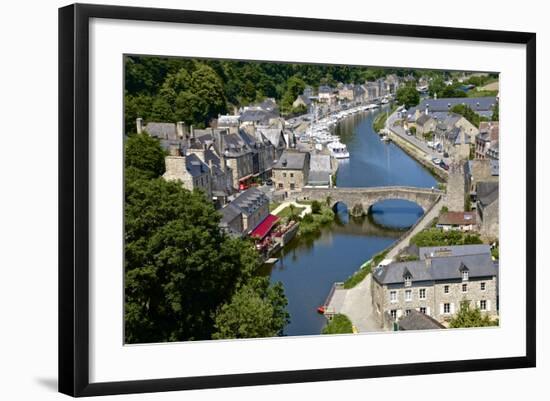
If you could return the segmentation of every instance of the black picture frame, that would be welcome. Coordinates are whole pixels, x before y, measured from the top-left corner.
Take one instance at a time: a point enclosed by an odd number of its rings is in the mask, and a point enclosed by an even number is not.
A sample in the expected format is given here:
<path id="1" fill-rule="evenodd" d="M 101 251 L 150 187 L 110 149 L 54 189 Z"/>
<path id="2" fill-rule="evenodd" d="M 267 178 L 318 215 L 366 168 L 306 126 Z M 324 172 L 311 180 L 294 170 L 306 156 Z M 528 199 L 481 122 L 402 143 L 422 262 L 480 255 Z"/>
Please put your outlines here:
<path id="1" fill-rule="evenodd" d="M 536 34 L 532 33 L 333 20 L 164 9 L 78 4 L 59 8 L 59 294 L 59 391 L 72 396 L 84 396 L 244 386 L 411 375 L 535 367 L 536 362 L 536 198 L 535 159 L 536 133 Z M 526 46 L 526 129 L 527 135 L 526 218 L 526 267 L 526 355 L 519 357 L 389 365 L 223 375 L 114 382 L 89 383 L 89 221 L 89 133 L 88 129 L 89 91 L 89 22 L 91 18 L 150 21 L 310 31 L 493 42 L 522 44 Z"/>

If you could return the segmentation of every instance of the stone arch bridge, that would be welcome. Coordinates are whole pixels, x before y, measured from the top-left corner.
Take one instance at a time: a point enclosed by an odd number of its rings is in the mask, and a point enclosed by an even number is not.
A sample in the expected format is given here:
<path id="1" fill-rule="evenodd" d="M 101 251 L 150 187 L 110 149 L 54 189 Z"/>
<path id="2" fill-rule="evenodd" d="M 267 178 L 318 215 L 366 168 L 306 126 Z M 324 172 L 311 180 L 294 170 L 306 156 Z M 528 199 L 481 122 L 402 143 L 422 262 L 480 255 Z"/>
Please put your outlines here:
<path id="1" fill-rule="evenodd" d="M 425 213 L 445 193 L 437 189 L 401 186 L 385 186 L 383 187 L 327 188 L 305 188 L 297 195 L 297 200 L 317 200 L 324 203 L 330 196 L 330 206 L 333 207 L 339 202 L 345 203 L 351 213 L 355 206 L 361 205 L 364 213 L 368 213 L 371 206 L 383 200 L 394 199 L 406 200 L 415 203 L 421 207 Z"/>

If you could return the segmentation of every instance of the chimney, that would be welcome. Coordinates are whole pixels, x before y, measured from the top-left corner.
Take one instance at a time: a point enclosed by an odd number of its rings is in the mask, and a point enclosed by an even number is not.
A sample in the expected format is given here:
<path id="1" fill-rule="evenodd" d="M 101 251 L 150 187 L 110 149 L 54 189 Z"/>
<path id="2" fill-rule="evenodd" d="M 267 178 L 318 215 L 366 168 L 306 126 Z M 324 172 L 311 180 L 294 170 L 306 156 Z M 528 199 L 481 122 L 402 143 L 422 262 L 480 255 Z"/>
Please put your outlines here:
<path id="1" fill-rule="evenodd" d="M 429 113 L 429 106 L 430 105 L 426 104 L 425 113 L 427 116 Z"/>
<path id="2" fill-rule="evenodd" d="M 180 121 L 179 120 L 176 124 L 176 129 L 178 138 L 181 139 L 185 139 L 186 135 L 186 127 L 184 122 Z"/>
<path id="3" fill-rule="evenodd" d="M 178 145 L 170 145 L 169 148 L 169 155 L 172 156 L 181 156 L 181 152 L 180 149 Z"/>
<path id="4" fill-rule="evenodd" d="M 143 131 L 143 119 L 141 118 L 137 118 L 136 121 L 136 129 L 138 134 L 141 134 Z"/>
<path id="5" fill-rule="evenodd" d="M 194 126 L 192 125 L 190 125 L 190 137 L 193 141 L 195 139 Z"/>
<path id="6" fill-rule="evenodd" d="M 425 261 L 426 265 L 427 268 L 431 268 L 432 264 L 432 255 L 427 255 L 426 253 L 425 257 Z"/>

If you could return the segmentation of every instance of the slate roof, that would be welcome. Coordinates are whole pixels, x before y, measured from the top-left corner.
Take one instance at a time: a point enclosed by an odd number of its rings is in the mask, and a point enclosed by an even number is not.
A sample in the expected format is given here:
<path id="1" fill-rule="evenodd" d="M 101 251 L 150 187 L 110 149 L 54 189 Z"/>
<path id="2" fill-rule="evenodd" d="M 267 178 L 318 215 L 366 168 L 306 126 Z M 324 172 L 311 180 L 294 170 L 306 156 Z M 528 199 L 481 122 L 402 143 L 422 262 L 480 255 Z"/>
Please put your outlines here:
<path id="1" fill-rule="evenodd" d="M 273 169 L 299 170 L 303 170 L 305 166 L 307 160 L 310 156 L 310 154 L 305 152 L 292 151 L 284 150 L 280 158 L 277 162 L 273 167 Z"/>
<path id="2" fill-rule="evenodd" d="M 283 143 L 285 147 L 286 145 L 284 137 L 282 130 L 278 128 L 260 127 L 256 127 L 257 131 L 261 132 L 271 143 L 274 147 L 278 148 L 280 147 L 281 139 L 282 137 L 282 143 Z"/>
<path id="3" fill-rule="evenodd" d="M 329 185 L 330 181 L 330 176 L 331 172 L 329 171 L 320 171 L 316 170 L 314 171 L 310 171 L 309 175 L 308 176 L 308 183 L 311 185 L 316 184 Z"/>
<path id="4" fill-rule="evenodd" d="M 490 246 L 485 244 L 474 244 L 470 245 L 441 246 L 426 247 L 422 247 L 418 248 L 418 254 L 421 260 L 424 260 L 428 255 L 432 258 L 439 257 L 456 256 L 460 256 L 480 254 L 486 254 L 490 253 Z"/>
<path id="5" fill-rule="evenodd" d="M 232 208 L 236 208 L 245 215 L 249 215 L 253 213 L 260 207 L 270 202 L 264 192 L 256 188 L 250 188 L 241 193 L 226 207 L 231 206 Z"/>
<path id="6" fill-rule="evenodd" d="M 278 113 L 269 110 L 259 109 L 248 109 L 243 111 L 240 118 L 242 122 L 246 122 L 265 123 L 269 122 L 270 119 L 278 117 Z"/>
<path id="7" fill-rule="evenodd" d="M 374 279 L 379 283 L 384 285 L 389 284 L 404 283 L 403 275 L 406 268 L 411 273 L 413 282 L 428 281 L 437 281 L 457 279 L 462 279 L 461 271 L 466 267 L 469 271 L 469 278 L 493 277 L 497 275 L 497 270 L 493 263 L 490 253 L 483 254 L 443 257 L 430 258 L 429 260 L 422 260 L 394 263 L 376 268 L 373 275 Z"/>
<path id="8" fill-rule="evenodd" d="M 243 139 L 240 135 L 235 133 L 231 133 L 223 136 L 223 141 L 224 147 L 223 151 L 225 156 L 232 157 L 238 157 L 251 152 L 251 150 Z"/>
<path id="9" fill-rule="evenodd" d="M 326 171 L 331 172 L 331 159 L 329 155 L 321 154 L 311 154 L 310 157 L 310 171 Z"/>
<path id="10" fill-rule="evenodd" d="M 464 104 L 469 106 L 473 111 L 478 112 L 488 111 L 492 113 L 492 108 L 496 103 L 496 97 L 487 97 L 469 98 L 463 97 L 465 98 L 451 98 L 429 99 L 423 99 L 418 106 L 418 109 L 425 110 L 427 105 L 429 111 L 438 112 L 449 111 L 454 105 Z"/>
<path id="11" fill-rule="evenodd" d="M 175 123 L 157 122 L 150 122 L 145 125 L 143 129 L 151 136 L 161 139 L 177 140 L 178 138 L 177 136 L 176 125 Z"/>
<path id="12" fill-rule="evenodd" d="M 499 182 L 478 182 L 476 191 L 477 195 L 477 199 L 479 203 L 483 206 L 489 205 L 499 198 Z"/>
<path id="13" fill-rule="evenodd" d="M 476 223 L 476 212 L 448 212 L 441 215 L 438 220 L 438 224 L 445 225 L 470 225 Z"/>
<path id="14" fill-rule="evenodd" d="M 428 121 L 432 119 L 431 115 L 423 114 L 416 120 L 416 124 L 419 125 L 423 125 L 428 122 Z"/>
<path id="15" fill-rule="evenodd" d="M 426 314 L 415 310 L 411 310 L 408 316 L 404 316 L 399 320 L 398 325 L 399 330 L 419 330 L 442 329 L 446 328 L 442 324 Z"/>
<path id="16" fill-rule="evenodd" d="M 186 165 L 186 169 L 192 177 L 198 177 L 204 174 L 209 172 L 209 167 L 203 162 L 201 160 L 197 155 L 193 154 L 188 154 L 185 158 Z"/>

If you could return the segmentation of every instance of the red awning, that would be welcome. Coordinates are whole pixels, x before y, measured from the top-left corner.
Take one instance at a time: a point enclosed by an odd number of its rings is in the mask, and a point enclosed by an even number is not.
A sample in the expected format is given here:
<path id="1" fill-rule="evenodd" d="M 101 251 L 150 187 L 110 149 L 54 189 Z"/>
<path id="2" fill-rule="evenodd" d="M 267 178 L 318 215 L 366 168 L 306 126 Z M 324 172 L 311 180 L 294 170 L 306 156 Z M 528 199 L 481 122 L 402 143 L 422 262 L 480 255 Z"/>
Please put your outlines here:
<path id="1" fill-rule="evenodd" d="M 251 232 L 250 236 L 262 239 L 267 235 L 274 225 L 279 219 L 280 218 L 274 215 L 270 214 Z"/>

